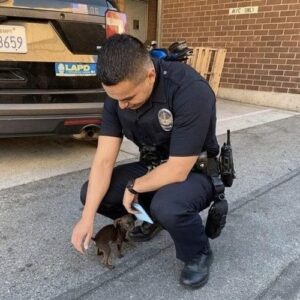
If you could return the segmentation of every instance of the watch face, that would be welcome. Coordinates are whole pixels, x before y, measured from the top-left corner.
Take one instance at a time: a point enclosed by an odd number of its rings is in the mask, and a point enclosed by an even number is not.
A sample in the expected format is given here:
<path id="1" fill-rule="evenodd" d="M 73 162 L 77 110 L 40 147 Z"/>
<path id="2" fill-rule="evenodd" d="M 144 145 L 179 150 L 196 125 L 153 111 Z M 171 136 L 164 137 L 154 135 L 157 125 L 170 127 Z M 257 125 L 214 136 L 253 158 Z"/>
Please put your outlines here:
<path id="1" fill-rule="evenodd" d="M 133 188 L 134 182 L 133 180 L 129 180 L 126 186 L 126 187 L 130 189 L 131 188 Z"/>
<path id="2" fill-rule="evenodd" d="M 126 186 L 127 189 L 133 194 L 138 194 L 138 192 L 136 192 L 133 188 L 135 180 L 131 179 L 133 180 L 129 180 Z"/>

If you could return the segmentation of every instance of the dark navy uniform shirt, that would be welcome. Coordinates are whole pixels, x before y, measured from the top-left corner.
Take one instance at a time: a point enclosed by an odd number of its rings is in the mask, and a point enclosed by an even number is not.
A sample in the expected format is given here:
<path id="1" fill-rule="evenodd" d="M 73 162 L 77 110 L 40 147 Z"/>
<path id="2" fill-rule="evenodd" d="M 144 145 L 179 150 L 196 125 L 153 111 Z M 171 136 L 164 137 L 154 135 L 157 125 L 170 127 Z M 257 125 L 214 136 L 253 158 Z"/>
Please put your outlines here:
<path id="1" fill-rule="evenodd" d="M 126 109 L 120 109 L 116 100 L 109 98 L 106 99 L 104 104 L 102 125 L 101 130 L 101 135 L 118 137 L 122 138 L 124 135 L 130 140 L 134 142 L 140 149 L 143 145 L 156 146 L 164 159 L 166 159 L 170 156 L 189 156 L 198 155 L 203 151 L 207 151 L 209 157 L 218 155 L 219 147 L 215 134 L 216 120 L 215 96 L 208 84 L 194 69 L 185 64 L 177 62 L 168 62 L 161 60 L 154 60 L 156 75 L 156 79 L 153 91 L 149 99 L 143 106 L 136 110 Z M 172 115 L 173 121 L 169 129 L 161 125 L 158 115 L 162 109 L 167 109 Z"/>

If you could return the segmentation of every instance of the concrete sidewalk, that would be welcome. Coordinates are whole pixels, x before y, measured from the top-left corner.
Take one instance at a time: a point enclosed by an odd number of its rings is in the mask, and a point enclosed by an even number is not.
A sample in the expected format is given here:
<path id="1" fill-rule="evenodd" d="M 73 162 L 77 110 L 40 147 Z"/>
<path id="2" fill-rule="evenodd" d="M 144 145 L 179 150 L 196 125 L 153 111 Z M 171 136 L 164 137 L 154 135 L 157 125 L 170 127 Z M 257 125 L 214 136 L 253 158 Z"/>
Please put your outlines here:
<path id="1" fill-rule="evenodd" d="M 0 190 L 0 295 L 0 299 L 105 299 L 109 300 L 126 299 L 146 300 L 175 299 L 300 299 L 300 222 L 299 218 L 300 212 L 300 148 L 299 143 L 300 121 L 299 115 L 275 110 L 278 120 L 233 132 L 232 137 L 237 175 L 233 188 L 227 190 L 230 207 L 227 226 L 219 238 L 211 242 L 215 258 L 208 284 L 200 290 L 192 291 L 183 289 L 177 281 L 183 264 L 176 260 L 174 246 L 167 232 L 163 231 L 153 240 L 145 243 L 137 244 L 135 248 L 126 250 L 124 258 L 114 260 L 116 268 L 109 272 L 101 266 L 92 245 L 85 255 L 81 255 L 74 250 L 70 243 L 71 230 L 81 213 L 78 196 L 80 187 L 88 175 L 88 170 L 78 171 L 6 189 Z M 250 106 L 252 110 L 238 120 L 234 115 L 233 107 L 227 110 L 223 109 L 223 130 L 227 130 L 227 122 L 242 123 L 248 117 L 265 119 L 272 111 L 267 110 Z M 101 216 L 96 219 L 95 230 L 111 221 Z M 219 140 L 221 145 L 226 135 L 220 135 Z M 134 154 L 129 146 L 125 151 Z M 205 220 L 206 211 L 202 213 Z"/>

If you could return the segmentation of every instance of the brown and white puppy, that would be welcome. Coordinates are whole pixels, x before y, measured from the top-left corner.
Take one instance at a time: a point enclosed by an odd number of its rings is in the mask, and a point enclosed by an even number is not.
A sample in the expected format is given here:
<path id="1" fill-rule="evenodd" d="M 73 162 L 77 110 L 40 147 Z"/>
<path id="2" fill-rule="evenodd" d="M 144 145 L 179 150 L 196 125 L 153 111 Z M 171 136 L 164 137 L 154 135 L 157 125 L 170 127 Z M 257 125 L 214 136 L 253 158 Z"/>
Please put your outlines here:
<path id="1" fill-rule="evenodd" d="M 103 255 L 101 263 L 106 267 L 111 269 L 115 267 L 109 263 L 109 260 L 111 252 L 111 248 L 110 243 L 117 243 L 118 257 L 120 258 L 123 256 L 121 251 L 123 242 L 127 240 L 126 236 L 128 231 L 134 228 L 134 220 L 132 215 L 128 214 L 124 216 L 115 220 L 113 224 L 107 225 L 102 228 L 92 239 L 95 243 L 97 248 L 97 255 Z"/>

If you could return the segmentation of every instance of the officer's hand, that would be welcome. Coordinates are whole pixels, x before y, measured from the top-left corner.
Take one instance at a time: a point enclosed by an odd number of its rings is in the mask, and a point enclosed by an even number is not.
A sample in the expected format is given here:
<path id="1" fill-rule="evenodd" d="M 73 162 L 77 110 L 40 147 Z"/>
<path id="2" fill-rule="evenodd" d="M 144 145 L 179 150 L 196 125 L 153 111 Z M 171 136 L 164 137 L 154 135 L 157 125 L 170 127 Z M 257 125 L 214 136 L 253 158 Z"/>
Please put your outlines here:
<path id="1" fill-rule="evenodd" d="M 83 246 L 86 251 L 88 248 L 89 242 L 93 234 L 93 220 L 89 220 L 82 218 L 80 220 L 75 226 L 73 230 L 72 235 L 71 242 L 77 251 L 81 252 L 82 254 L 84 253 L 83 248 Z"/>
<path id="2" fill-rule="evenodd" d="M 137 212 L 137 211 L 133 209 L 132 205 L 135 201 L 136 203 L 138 199 L 137 195 L 130 193 L 128 189 L 125 189 L 124 195 L 123 198 L 123 204 L 127 211 L 131 214 L 136 214 Z"/>

